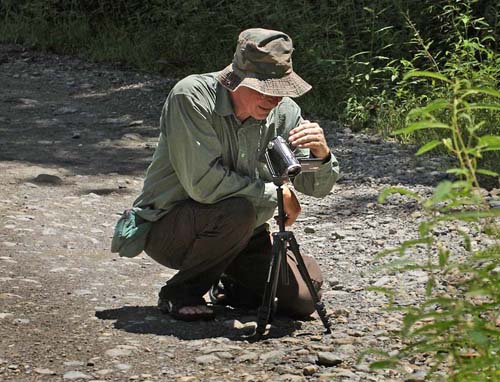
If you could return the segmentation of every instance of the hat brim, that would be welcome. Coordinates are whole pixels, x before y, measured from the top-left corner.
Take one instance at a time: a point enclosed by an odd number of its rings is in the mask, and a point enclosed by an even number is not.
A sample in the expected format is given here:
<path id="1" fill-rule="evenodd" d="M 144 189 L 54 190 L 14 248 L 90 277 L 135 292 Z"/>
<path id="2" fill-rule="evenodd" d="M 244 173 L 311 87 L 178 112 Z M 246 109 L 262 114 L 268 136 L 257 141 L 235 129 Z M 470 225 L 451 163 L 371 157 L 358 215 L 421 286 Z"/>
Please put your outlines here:
<path id="1" fill-rule="evenodd" d="M 247 76 L 243 78 L 236 74 L 232 68 L 233 64 L 231 64 L 218 73 L 217 80 L 225 87 L 231 91 L 235 91 L 238 87 L 243 86 L 250 88 L 266 95 L 281 97 L 300 97 L 311 89 L 313 87 L 305 81 L 293 71 L 289 74 L 280 78 L 260 79 L 255 77 Z"/>

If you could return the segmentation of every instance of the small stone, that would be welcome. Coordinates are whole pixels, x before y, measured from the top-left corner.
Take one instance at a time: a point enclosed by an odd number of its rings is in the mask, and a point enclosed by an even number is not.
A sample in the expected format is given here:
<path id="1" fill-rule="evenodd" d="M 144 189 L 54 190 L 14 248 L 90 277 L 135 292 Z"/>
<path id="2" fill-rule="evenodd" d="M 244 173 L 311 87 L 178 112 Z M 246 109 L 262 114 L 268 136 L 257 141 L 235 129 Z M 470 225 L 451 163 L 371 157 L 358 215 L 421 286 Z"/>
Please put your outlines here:
<path id="1" fill-rule="evenodd" d="M 108 374 L 113 373 L 113 370 L 111 369 L 102 369 L 95 372 L 95 373 L 101 376 L 104 376 Z"/>
<path id="2" fill-rule="evenodd" d="M 73 380 L 80 379 L 88 379 L 92 378 L 90 376 L 79 371 L 68 371 L 70 372 L 66 372 L 63 376 L 63 379 Z"/>
<path id="3" fill-rule="evenodd" d="M 43 368 L 36 368 L 35 367 L 34 372 L 41 375 L 55 375 L 57 374 L 53 371 L 49 369 Z"/>
<path id="4" fill-rule="evenodd" d="M 278 363 L 284 358 L 285 354 L 283 351 L 275 350 L 277 351 L 273 351 L 265 353 L 260 355 L 259 359 L 264 363 Z"/>
<path id="5" fill-rule="evenodd" d="M 138 126 L 143 124 L 145 122 L 142 120 L 134 120 L 136 121 L 131 121 L 128 126 Z"/>
<path id="6" fill-rule="evenodd" d="M 344 360 L 344 358 L 340 355 L 336 353 L 328 352 L 319 352 L 317 355 L 318 358 L 317 363 L 324 366 L 336 366 L 341 364 Z"/>
<path id="7" fill-rule="evenodd" d="M 306 376 L 311 376 L 315 374 L 318 370 L 318 367 L 314 365 L 309 365 L 303 368 L 303 374 Z"/>
<path id="8" fill-rule="evenodd" d="M 239 362 L 243 362 L 254 361 L 258 359 L 258 358 L 257 354 L 253 353 L 246 353 L 236 358 L 236 361 Z"/>
<path id="9" fill-rule="evenodd" d="M 62 363 L 66 366 L 83 366 L 84 364 L 84 362 L 78 361 L 69 361 Z"/>
<path id="10" fill-rule="evenodd" d="M 198 364 L 202 364 L 204 365 L 214 363 L 220 361 L 220 358 L 213 354 L 210 354 L 201 356 L 195 358 L 195 360 Z"/>
<path id="11" fill-rule="evenodd" d="M 58 185 L 63 184 L 63 180 L 59 177 L 54 175 L 46 174 L 40 174 L 33 180 L 37 183 L 51 184 Z"/>
<path id="12" fill-rule="evenodd" d="M 107 350 L 104 355 L 106 355 L 113 358 L 130 356 L 132 354 L 132 350 L 136 350 L 136 348 L 132 346 L 124 345 L 120 345 L 115 348 Z"/>
<path id="13" fill-rule="evenodd" d="M 383 276 L 373 283 L 374 286 L 377 287 L 381 287 L 387 284 L 391 281 L 391 278 L 387 276 Z"/>
<path id="14" fill-rule="evenodd" d="M 123 363 L 119 363 L 121 364 L 116 364 L 115 367 L 119 370 L 125 371 L 131 369 L 131 365 Z"/>
<path id="15" fill-rule="evenodd" d="M 424 370 L 415 370 L 415 372 L 410 376 L 403 381 L 407 382 L 425 382 L 427 379 L 427 372 Z"/>
<path id="16" fill-rule="evenodd" d="M 55 115 L 62 115 L 75 113 L 79 110 L 78 109 L 71 107 L 63 107 L 56 109 L 54 112 Z"/>
<path id="17" fill-rule="evenodd" d="M 311 227 L 312 226 L 308 226 L 304 228 L 304 232 L 307 233 L 314 233 L 316 232 L 315 228 Z"/>

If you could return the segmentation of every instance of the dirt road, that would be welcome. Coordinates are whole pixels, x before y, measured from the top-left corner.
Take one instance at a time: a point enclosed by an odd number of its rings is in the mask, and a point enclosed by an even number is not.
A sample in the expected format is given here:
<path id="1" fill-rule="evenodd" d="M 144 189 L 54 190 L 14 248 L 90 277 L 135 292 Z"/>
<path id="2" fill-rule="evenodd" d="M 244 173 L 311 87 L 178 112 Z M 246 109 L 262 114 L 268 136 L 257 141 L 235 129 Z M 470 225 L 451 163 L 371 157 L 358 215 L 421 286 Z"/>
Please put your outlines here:
<path id="1" fill-rule="evenodd" d="M 401 345 L 389 335 L 396 330 L 402 317 L 384 312 L 382 297 L 366 289 L 371 285 L 407 288 L 409 298 L 423 289 L 427 276 L 417 271 L 401 276 L 377 272 L 375 256 L 383 247 L 398 245 L 403 239 L 414 236 L 415 225 L 421 214 L 406 198 L 393 198 L 384 207 L 376 203 L 377 194 L 388 184 L 402 184 L 423 193 L 442 176 L 440 160 L 414 158 L 412 149 L 361 134 L 355 134 L 328 121 L 320 121 L 341 164 L 343 176 L 327 199 L 317 200 L 302 196 L 303 214 L 293 228 L 304 254 L 314 254 L 323 268 L 326 279 L 324 297 L 334 328 L 332 336 L 323 336 L 319 319 L 301 322 L 279 317 L 273 323 L 272 338 L 255 344 L 243 340 L 242 335 L 252 324 L 256 313 L 218 309 L 217 321 L 206 323 L 181 323 L 159 313 L 155 307 L 159 287 L 173 274 L 144 255 L 133 259 L 120 259 L 108 251 L 116 214 L 129 207 L 142 186 L 142 178 L 156 144 L 160 109 L 174 80 L 104 65 L 97 65 L 75 58 L 36 53 L 13 45 L 0 45 L 0 379 L 4 381 L 54 381 L 71 380 L 104 381 L 401 381 L 408 377 L 392 371 L 370 372 L 365 361 L 357 363 L 358 354 L 371 346 L 397 352 Z M 425 359 L 406 363 L 405 370 L 418 382 L 426 373 Z"/>

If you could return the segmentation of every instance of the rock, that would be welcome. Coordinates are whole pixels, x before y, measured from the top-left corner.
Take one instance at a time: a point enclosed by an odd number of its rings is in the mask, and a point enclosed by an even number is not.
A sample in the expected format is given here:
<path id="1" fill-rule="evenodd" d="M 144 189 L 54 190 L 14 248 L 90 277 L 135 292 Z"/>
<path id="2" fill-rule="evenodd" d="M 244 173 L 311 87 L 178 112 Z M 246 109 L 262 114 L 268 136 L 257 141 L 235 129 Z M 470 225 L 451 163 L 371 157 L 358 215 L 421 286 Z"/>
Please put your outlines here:
<path id="1" fill-rule="evenodd" d="M 35 367 L 34 372 L 41 375 L 56 375 L 56 372 L 53 371 L 49 369 L 43 368 L 36 368 Z"/>
<path id="2" fill-rule="evenodd" d="M 77 108 L 71 107 L 61 107 L 57 109 L 54 112 L 55 115 L 63 115 L 76 113 L 78 110 Z"/>
<path id="3" fill-rule="evenodd" d="M 143 124 L 145 122 L 142 120 L 134 120 L 136 121 L 132 121 L 127 125 L 130 126 L 138 126 Z"/>
<path id="4" fill-rule="evenodd" d="M 118 363 L 120 364 L 116 364 L 115 367 L 116 368 L 119 370 L 125 371 L 131 369 L 132 366 L 128 364 L 124 363 Z"/>
<path id="5" fill-rule="evenodd" d="M 307 233 L 314 233 L 316 232 L 315 228 L 311 226 L 308 226 L 304 228 L 304 232 Z"/>
<path id="6" fill-rule="evenodd" d="M 55 175 L 45 174 L 39 174 L 33 181 L 37 183 L 48 184 L 59 185 L 63 183 L 63 180 L 59 177 Z"/>
<path id="7" fill-rule="evenodd" d="M 285 355 L 284 351 L 278 350 L 274 350 L 276 351 L 272 351 L 259 355 L 259 360 L 264 363 L 277 363 L 281 362 Z"/>
<path id="8" fill-rule="evenodd" d="M 329 352 L 318 352 L 317 357 L 317 362 L 319 365 L 328 366 L 335 366 L 340 365 L 343 361 L 344 363 L 344 357 L 337 353 Z"/>
<path id="9" fill-rule="evenodd" d="M 336 376 L 342 378 L 343 380 L 346 378 L 353 382 L 355 381 L 359 381 L 360 379 L 360 377 L 353 372 L 347 369 L 337 369 L 335 372 Z"/>
<path id="10" fill-rule="evenodd" d="M 105 355 L 113 358 L 120 357 L 126 357 L 131 355 L 133 350 L 136 350 L 137 348 L 132 346 L 126 345 L 118 345 L 116 348 L 110 349 L 105 352 Z"/>
<path id="11" fill-rule="evenodd" d="M 236 361 L 241 363 L 243 362 L 254 361 L 258 359 L 258 355 L 254 353 L 246 353 L 236 358 Z"/>
<path id="12" fill-rule="evenodd" d="M 215 363 L 220 361 L 220 358 L 218 357 L 214 354 L 210 354 L 201 356 L 195 358 L 195 361 L 199 364 L 203 364 L 203 365 Z"/>
<path id="13" fill-rule="evenodd" d="M 318 372 L 318 367 L 314 365 L 308 365 L 303 368 L 302 371 L 305 376 L 311 376 Z"/>
<path id="14" fill-rule="evenodd" d="M 91 379 L 91 377 L 90 376 L 79 371 L 68 371 L 63 375 L 63 379 L 69 380 L 86 379 Z"/>
<path id="15" fill-rule="evenodd" d="M 373 285 L 376 287 L 381 287 L 391 282 L 391 278 L 387 276 L 383 276 L 374 282 Z"/>
<path id="16" fill-rule="evenodd" d="M 84 362 L 78 361 L 67 361 L 63 363 L 66 366 L 83 366 L 84 364 Z"/>

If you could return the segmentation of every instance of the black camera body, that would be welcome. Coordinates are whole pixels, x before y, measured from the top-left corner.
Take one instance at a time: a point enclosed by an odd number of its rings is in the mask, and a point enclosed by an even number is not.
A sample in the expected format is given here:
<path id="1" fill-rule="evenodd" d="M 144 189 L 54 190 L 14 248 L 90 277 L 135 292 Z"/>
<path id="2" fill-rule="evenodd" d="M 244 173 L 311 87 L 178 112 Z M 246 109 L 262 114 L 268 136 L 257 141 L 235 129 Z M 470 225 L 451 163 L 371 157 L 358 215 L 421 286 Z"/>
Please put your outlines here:
<path id="1" fill-rule="evenodd" d="M 279 183 L 283 184 L 283 182 L 298 175 L 300 172 L 314 172 L 319 170 L 319 168 L 323 161 L 321 159 L 313 158 L 297 158 L 292 151 L 285 139 L 280 136 L 275 136 L 268 144 L 265 154 L 267 165 L 275 183 Z"/>
<path id="2" fill-rule="evenodd" d="M 274 180 L 275 179 L 280 179 L 284 180 L 297 175 L 301 172 L 302 168 L 299 162 L 291 150 L 287 143 L 280 135 L 271 140 L 268 144 L 265 156 L 268 168 Z"/>

